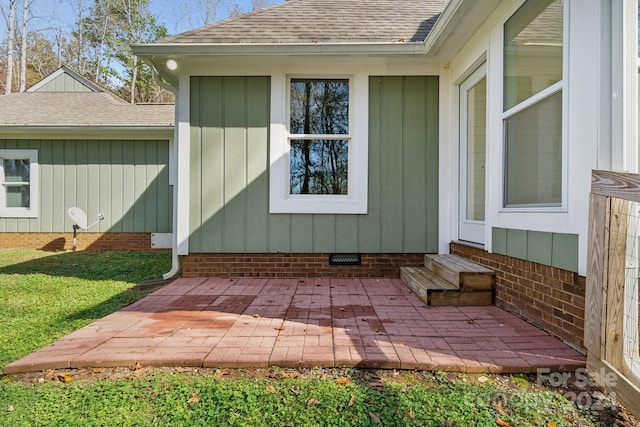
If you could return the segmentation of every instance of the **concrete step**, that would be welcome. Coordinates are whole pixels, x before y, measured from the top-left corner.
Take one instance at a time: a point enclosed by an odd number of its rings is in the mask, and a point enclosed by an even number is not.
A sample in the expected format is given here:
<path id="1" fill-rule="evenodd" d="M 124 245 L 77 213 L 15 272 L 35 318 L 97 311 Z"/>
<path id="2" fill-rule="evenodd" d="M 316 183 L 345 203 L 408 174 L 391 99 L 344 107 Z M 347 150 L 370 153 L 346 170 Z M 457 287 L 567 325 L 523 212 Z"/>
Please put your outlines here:
<path id="1" fill-rule="evenodd" d="M 493 290 L 462 290 L 434 273 L 426 267 L 401 267 L 400 271 L 401 279 L 425 304 L 433 306 L 462 306 L 493 305 Z"/>
<path id="2" fill-rule="evenodd" d="M 493 290 L 495 287 L 495 272 L 483 266 L 474 263 L 466 259 L 456 255 L 446 254 L 434 255 L 436 254 L 427 254 L 425 257 L 425 267 L 433 272 L 451 284 L 462 290 Z"/>

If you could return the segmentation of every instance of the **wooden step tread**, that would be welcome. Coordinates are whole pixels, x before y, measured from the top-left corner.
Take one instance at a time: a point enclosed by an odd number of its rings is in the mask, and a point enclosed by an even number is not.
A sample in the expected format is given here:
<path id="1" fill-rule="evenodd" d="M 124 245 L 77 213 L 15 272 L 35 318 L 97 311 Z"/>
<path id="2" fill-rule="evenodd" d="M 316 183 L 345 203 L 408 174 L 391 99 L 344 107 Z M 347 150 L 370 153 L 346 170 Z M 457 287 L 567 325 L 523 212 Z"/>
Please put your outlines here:
<path id="1" fill-rule="evenodd" d="M 493 274 L 494 272 L 490 269 L 459 256 L 451 254 L 426 254 L 425 259 L 430 259 L 434 262 L 437 262 L 449 269 L 453 271 L 461 273 L 486 274 Z"/>
<path id="2" fill-rule="evenodd" d="M 495 285 L 495 272 L 481 265 L 472 262 L 456 255 L 446 254 L 427 254 L 425 257 L 425 267 L 429 269 L 450 283 L 464 290 L 476 290 L 480 289 L 489 290 L 493 289 Z"/>
<path id="3" fill-rule="evenodd" d="M 426 267 L 401 267 L 401 277 L 405 277 L 413 281 L 422 288 L 429 290 L 450 290 L 456 291 L 460 289 L 452 284 L 444 280 Z"/>
<path id="4" fill-rule="evenodd" d="M 401 280 L 426 304 L 432 306 L 462 306 L 493 305 L 493 290 L 480 290 L 474 289 L 462 290 L 441 278 L 426 267 L 400 267 Z"/>

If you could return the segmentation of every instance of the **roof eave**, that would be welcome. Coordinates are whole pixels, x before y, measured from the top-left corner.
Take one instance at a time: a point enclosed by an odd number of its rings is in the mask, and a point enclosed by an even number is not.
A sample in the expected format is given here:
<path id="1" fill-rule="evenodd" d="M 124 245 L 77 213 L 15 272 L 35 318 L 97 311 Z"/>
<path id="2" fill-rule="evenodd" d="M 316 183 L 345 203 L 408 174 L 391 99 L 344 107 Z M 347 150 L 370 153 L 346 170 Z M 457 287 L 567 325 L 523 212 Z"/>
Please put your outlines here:
<path id="1" fill-rule="evenodd" d="M 385 56 L 408 55 L 424 55 L 443 63 L 449 63 L 500 4 L 502 0 L 450 0 L 438 18 L 424 41 L 412 42 L 401 41 L 393 42 L 313 43 L 170 43 L 132 44 L 132 49 L 135 54 L 156 65 L 160 74 L 170 76 L 174 74 L 165 68 L 164 62 L 171 58 L 176 59 L 193 56 L 283 56 L 300 55 L 363 56 L 378 55 Z"/>
<path id="2" fill-rule="evenodd" d="M 101 139 L 118 138 L 141 139 L 149 139 L 160 138 L 165 139 L 173 135 L 174 126 L 172 124 L 160 125 L 140 125 L 142 126 L 124 125 L 36 125 L 24 124 L 20 125 L 14 124 L 0 124 L 0 138 L 13 138 L 20 139 L 38 137 L 45 137 L 48 139 L 67 139 L 70 137 L 77 139 Z"/>
<path id="3" fill-rule="evenodd" d="M 500 4 L 502 0 L 450 0 L 427 36 L 424 43 L 424 51 L 429 57 L 437 58 L 444 63 L 449 63 L 469 40 L 480 28 Z"/>
<path id="4" fill-rule="evenodd" d="M 256 44 L 242 43 L 192 43 L 188 44 L 174 43 L 132 44 L 133 53 L 142 57 L 165 56 L 169 57 L 200 56 L 210 55 L 219 56 L 237 56 L 310 55 L 403 55 L 425 53 L 424 42 L 360 42 L 356 43 L 263 43 Z"/>
<path id="5" fill-rule="evenodd" d="M 286 43 L 262 44 L 217 44 L 201 43 L 191 44 L 171 43 L 131 44 L 132 52 L 149 64 L 162 80 L 174 87 L 178 87 L 178 72 L 167 68 L 167 59 L 174 59 L 178 60 L 184 58 L 214 56 L 218 57 L 241 56 L 301 56 L 305 55 L 316 56 L 415 56 L 425 53 L 425 42 L 397 42 L 393 43 L 298 43 L 294 44 Z"/>

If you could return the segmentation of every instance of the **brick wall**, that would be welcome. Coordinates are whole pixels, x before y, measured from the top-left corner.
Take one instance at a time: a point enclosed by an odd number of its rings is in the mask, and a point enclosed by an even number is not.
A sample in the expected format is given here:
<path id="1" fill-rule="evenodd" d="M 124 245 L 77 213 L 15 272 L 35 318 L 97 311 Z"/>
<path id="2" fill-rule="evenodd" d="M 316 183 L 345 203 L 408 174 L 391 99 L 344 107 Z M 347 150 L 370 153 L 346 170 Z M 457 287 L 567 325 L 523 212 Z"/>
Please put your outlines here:
<path id="1" fill-rule="evenodd" d="M 498 254 L 492 254 L 480 249 L 454 243 L 450 244 L 451 253 L 462 256 L 496 271 L 496 305 L 538 326 L 563 340 L 583 349 L 586 278 L 576 273 Z"/>
<path id="2" fill-rule="evenodd" d="M 280 278 L 297 277 L 376 277 L 399 278 L 399 266 L 419 266 L 424 264 L 424 254 L 362 254 L 362 265 L 356 266 L 330 266 L 328 260 L 329 254 L 268 254 L 191 254 L 182 258 L 183 277 L 276 277 Z"/>
<path id="3" fill-rule="evenodd" d="M 93 250 L 121 250 L 144 251 L 152 250 L 151 245 L 151 233 L 88 233 L 80 232 L 77 236 L 77 249 L 82 250 L 86 249 Z M 0 248 L 14 248 L 19 247 L 34 248 L 48 250 L 68 250 L 72 249 L 73 241 L 73 237 L 72 233 L 0 233 Z"/>

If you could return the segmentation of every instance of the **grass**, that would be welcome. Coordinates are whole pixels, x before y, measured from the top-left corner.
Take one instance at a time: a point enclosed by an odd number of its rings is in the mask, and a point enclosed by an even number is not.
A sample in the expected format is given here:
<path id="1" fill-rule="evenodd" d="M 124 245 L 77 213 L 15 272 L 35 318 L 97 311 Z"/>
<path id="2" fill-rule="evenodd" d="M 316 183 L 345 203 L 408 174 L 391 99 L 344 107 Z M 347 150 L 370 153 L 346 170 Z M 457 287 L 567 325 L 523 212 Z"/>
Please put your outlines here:
<path id="1" fill-rule="evenodd" d="M 268 375 L 225 378 L 221 371 L 195 371 L 191 374 L 157 370 L 147 375 L 125 379 L 79 380 L 68 383 L 48 382 L 40 385 L 13 383 L 0 386 L 0 424 L 9 426 L 30 425 L 63 426 L 371 426 L 496 426 L 497 419 L 511 426 L 552 426 L 591 425 L 567 400 L 555 393 L 519 387 L 511 381 L 479 383 L 457 376 L 453 379 L 441 379 L 437 373 L 411 373 L 409 383 L 405 376 L 377 378 L 372 385 L 370 371 L 335 369 L 315 369 L 301 376 L 270 370 Z"/>
<path id="2" fill-rule="evenodd" d="M 170 253 L 114 252 L 67 252 L 55 253 L 29 249 L 0 249 L 0 369 L 9 363 L 53 342 L 61 337 L 117 310 L 144 296 L 145 292 L 131 288 L 137 283 L 156 277 L 170 269 Z"/>
<path id="3" fill-rule="evenodd" d="M 495 426 L 498 420 L 512 426 L 548 426 L 595 425 L 559 394 L 547 391 L 531 383 L 527 377 L 487 376 L 488 382 L 479 382 L 477 377 L 439 373 L 372 371 L 349 369 L 280 370 L 229 371 L 193 369 L 142 369 L 130 371 L 124 368 L 119 371 L 102 369 L 0 377 L 0 426 L 197 426 L 201 425 L 232 426 Z M 34 250 L 0 250 L 0 367 L 53 342 L 60 337 L 141 298 L 145 293 L 131 288 L 135 283 L 152 278 L 169 269 L 170 256 L 166 253 L 86 252 L 53 254 Z"/>

